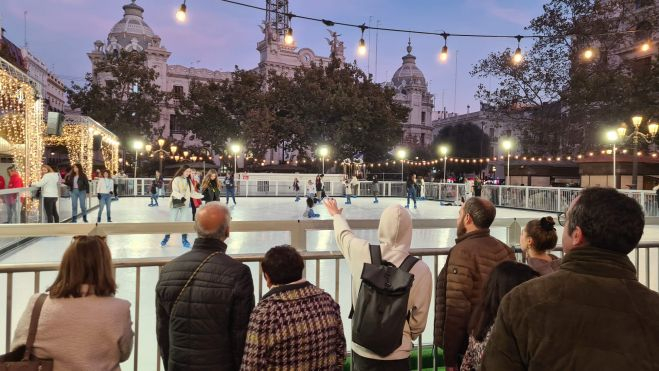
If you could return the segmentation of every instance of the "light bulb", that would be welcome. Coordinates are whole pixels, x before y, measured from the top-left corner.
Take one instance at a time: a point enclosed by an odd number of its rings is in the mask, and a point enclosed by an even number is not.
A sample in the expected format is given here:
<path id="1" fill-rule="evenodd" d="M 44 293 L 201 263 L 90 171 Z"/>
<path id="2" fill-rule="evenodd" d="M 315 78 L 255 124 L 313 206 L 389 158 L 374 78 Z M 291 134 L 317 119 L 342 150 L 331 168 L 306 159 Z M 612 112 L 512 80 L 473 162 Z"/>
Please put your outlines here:
<path id="1" fill-rule="evenodd" d="M 445 44 L 445 46 L 443 46 L 439 57 L 441 62 L 446 62 L 448 58 L 448 48 Z"/>
<path id="2" fill-rule="evenodd" d="M 292 28 L 288 28 L 285 35 L 284 40 L 285 44 L 288 45 L 292 45 L 294 41 Z"/>
<path id="3" fill-rule="evenodd" d="M 642 44 L 640 49 L 641 49 L 642 52 L 646 52 L 650 50 L 650 43 L 647 41 Z"/>
<path id="4" fill-rule="evenodd" d="M 594 54 L 592 49 L 591 48 L 587 48 L 583 53 L 583 58 L 587 60 L 588 60 L 592 59 Z"/>
<path id="5" fill-rule="evenodd" d="M 364 40 L 362 37 L 359 42 L 358 50 L 358 54 L 361 56 L 362 56 L 366 55 L 367 51 L 366 45 Z"/>
<path id="6" fill-rule="evenodd" d="M 187 13 L 187 8 L 185 3 L 182 3 L 180 7 L 176 14 L 176 19 L 180 22 L 185 22 L 187 17 L 186 11 Z"/>
<path id="7" fill-rule="evenodd" d="M 515 64 L 519 64 L 523 59 L 521 48 L 518 47 L 515 52 L 513 56 L 513 61 Z"/>

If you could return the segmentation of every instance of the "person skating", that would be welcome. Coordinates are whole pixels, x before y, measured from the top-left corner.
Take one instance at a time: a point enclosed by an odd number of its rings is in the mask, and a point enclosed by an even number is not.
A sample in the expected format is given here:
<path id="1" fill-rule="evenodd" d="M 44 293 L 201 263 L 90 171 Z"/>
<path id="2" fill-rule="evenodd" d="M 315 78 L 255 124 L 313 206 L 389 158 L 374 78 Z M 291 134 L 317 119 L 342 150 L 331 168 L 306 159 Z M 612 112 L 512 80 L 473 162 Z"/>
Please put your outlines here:
<path id="1" fill-rule="evenodd" d="M 229 198 L 231 197 L 233 201 L 234 205 L 236 205 L 235 194 L 235 184 L 234 177 L 232 173 L 227 173 L 227 175 L 224 180 L 224 186 L 226 190 L 226 203 L 228 206 L 229 202 Z"/>
<path id="2" fill-rule="evenodd" d="M 373 203 L 379 203 L 378 197 L 379 193 L 379 187 L 377 175 L 373 175 L 372 182 L 372 191 L 374 198 L 374 199 Z"/>
<path id="3" fill-rule="evenodd" d="M 296 197 L 295 202 L 297 202 L 300 200 L 300 196 L 299 194 L 300 190 L 299 181 L 296 176 L 296 178 L 294 178 L 293 187 L 293 189 L 295 192 Z"/>
<path id="4" fill-rule="evenodd" d="M 187 209 L 190 208 L 190 203 L 193 198 L 202 198 L 202 195 L 194 192 L 190 178 L 191 170 L 188 165 L 183 165 L 177 172 L 171 184 L 172 190 L 170 197 L 170 222 L 183 221 Z M 187 238 L 187 234 L 182 234 L 182 246 L 185 248 L 189 248 L 190 244 Z M 161 247 L 165 247 L 170 239 L 170 234 L 166 234 L 161 242 Z"/>
<path id="5" fill-rule="evenodd" d="M 220 183 L 216 169 L 210 169 L 207 173 L 203 180 L 201 187 L 201 192 L 204 197 L 203 199 L 206 203 L 220 200 Z"/>
<path id="6" fill-rule="evenodd" d="M 343 182 L 345 190 L 346 201 L 345 203 L 346 205 L 350 205 L 351 204 L 351 200 L 352 190 L 351 182 L 347 176 L 345 176 Z"/>
<path id="7" fill-rule="evenodd" d="M 76 223 L 78 214 L 78 204 L 80 204 L 84 223 L 88 222 L 87 217 L 87 205 L 86 207 L 87 195 L 89 192 L 89 181 L 80 164 L 78 163 L 73 165 L 70 173 L 65 176 L 65 183 L 69 188 L 71 193 L 72 209 L 72 223 Z"/>
<path id="8" fill-rule="evenodd" d="M 309 179 L 306 188 L 306 193 L 307 197 L 314 199 L 316 194 L 316 188 L 314 183 L 313 180 Z"/>
<path id="9" fill-rule="evenodd" d="M 352 196 L 353 198 L 357 198 L 360 192 L 359 191 L 359 180 L 358 180 L 356 175 L 353 175 L 350 182 L 350 186 L 352 187 Z"/>
<path id="10" fill-rule="evenodd" d="M 111 204 L 112 198 L 114 191 L 114 182 L 110 174 L 109 170 L 104 170 L 102 174 L 102 178 L 97 179 L 97 193 L 99 200 L 99 208 L 97 218 L 97 223 L 101 223 L 101 218 L 104 208 L 108 209 L 107 210 L 107 222 L 112 222 L 111 217 Z"/>
<path id="11" fill-rule="evenodd" d="M 315 204 L 312 198 L 308 197 L 307 197 L 306 201 L 307 207 L 304 213 L 303 212 L 303 217 L 308 218 L 312 218 L 319 217 L 320 215 L 314 212 L 313 209 L 314 204 Z"/>
<path id="12" fill-rule="evenodd" d="M 414 174 L 410 174 L 406 183 L 407 199 L 407 203 L 405 207 L 405 208 L 409 208 L 410 202 L 411 197 L 413 201 L 415 210 L 417 208 L 416 197 L 416 175 Z"/>
<path id="13" fill-rule="evenodd" d="M 194 193 L 200 193 L 200 184 L 199 179 L 197 175 L 197 170 L 191 167 L 190 179 Z M 192 214 L 192 219 L 194 222 L 195 218 L 197 209 L 202 205 L 202 201 L 200 196 L 200 198 L 193 198 L 190 203 Z"/>

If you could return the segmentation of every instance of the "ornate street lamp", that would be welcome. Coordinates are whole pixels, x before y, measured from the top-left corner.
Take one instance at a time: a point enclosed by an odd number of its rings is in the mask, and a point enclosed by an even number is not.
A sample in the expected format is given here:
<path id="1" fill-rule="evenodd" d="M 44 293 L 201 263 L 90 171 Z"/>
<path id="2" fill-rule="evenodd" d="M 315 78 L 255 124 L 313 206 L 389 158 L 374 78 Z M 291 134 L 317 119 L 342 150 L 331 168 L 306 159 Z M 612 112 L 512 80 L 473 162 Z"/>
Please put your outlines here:
<path id="1" fill-rule="evenodd" d="M 637 179 L 638 169 L 638 154 L 637 156 L 639 140 L 642 140 L 649 144 L 654 142 L 654 139 L 659 129 L 659 125 L 655 122 L 648 124 L 648 134 L 640 132 L 640 126 L 643 120 L 643 116 L 634 116 L 632 119 L 632 123 L 634 127 L 634 131 L 628 135 L 626 135 L 627 129 L 627 124 L 623 122 L 616 132 L 623 142 L 631 140 L 633 144 L 633 150 L 632 157 L 633 155 L 632 170 L 632 189 L 638 189 Z"/>

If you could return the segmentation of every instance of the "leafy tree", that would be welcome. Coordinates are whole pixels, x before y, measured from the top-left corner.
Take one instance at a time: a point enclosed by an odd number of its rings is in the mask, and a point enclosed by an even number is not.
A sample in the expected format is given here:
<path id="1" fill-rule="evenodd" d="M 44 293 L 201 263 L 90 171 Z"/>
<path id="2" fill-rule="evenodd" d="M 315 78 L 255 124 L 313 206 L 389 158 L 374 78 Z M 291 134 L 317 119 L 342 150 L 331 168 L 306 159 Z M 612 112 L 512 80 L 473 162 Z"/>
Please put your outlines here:
<path id="1" fill-rule="evenodd" d="M 485 77 L 495 77 L 499 82 L 493 90 L 480 84 L 476 97 L 485 103 L 496 108 L 497 114 L 519 121 L 526 152 L 548 153 L 593 146 L 601 142 L 598 131 L 601 126 L 628 119 L 634 113 L 643 113 L 647 116 L 655 115 L 659 112 L 652 103 L 653 92 L 657 91 L 656 86 L 658 67 L 638 69 L 636 63 L 624 61 L 615 54 L 625 45 L 633 47 L 638 38 L 636 32 L 626 33 L 619 32 L 631 30 L 644 18 L 653 19 L 652 23 L 657 24 L 657 13 L 651 7 L 640 12 L 633 10 L 634 2 L 623 0 L 601 1 L 593 0 L 550 0 L 543 8 L 543 14 L 533 19 L 527 29 L 534 33 L 550 36 L 537 39 L 525 55 L 522 63 L 514 66 L 511 62 L 512 51 L 492 53 L 475 65 L 472 71 L 472 76 Z M 594 58 L 585 61 L 581 54 L 586 47 L 593 47 Z"/>
<path id="2" fill-rule="evenodd" d="M 86 75 L 84 86 L 72 82 L 72 86 L 67 91 L 69 103 L 73 109 L 79 109 L 83 113 L 104 124 L 109 129 L 125 141 L 136 136 L 140 137 L 156 135 L 153 124 L 159 121 L 161 105 L 166 102 L 166 96 L 155 83 L 158 76 L 157 72 L 146 65 L 146 53 L 122 51 L 98 62 L 93 72 Z"/>

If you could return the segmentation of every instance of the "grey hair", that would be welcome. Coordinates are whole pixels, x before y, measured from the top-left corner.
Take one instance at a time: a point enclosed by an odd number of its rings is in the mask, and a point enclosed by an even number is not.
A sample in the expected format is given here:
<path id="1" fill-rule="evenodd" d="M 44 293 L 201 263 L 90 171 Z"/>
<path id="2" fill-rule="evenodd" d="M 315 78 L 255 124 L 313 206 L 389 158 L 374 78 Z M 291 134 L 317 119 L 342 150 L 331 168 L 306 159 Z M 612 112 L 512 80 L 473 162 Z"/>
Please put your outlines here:
<path id="1" fill-rule="evenodd" d="M 199 209 L 212 208 L 216 208 L 222 211 L 225 217 L 224 222 L 217 226 L 215 229 L 209 230 L 204 229 L 199 222 L 198 217 L 195 221 L 194 227 L 198 237 L 203 238 L 209 238 L 218 239 L 224 241 L 228 236 L 228 232 L 230 224 L 231 218 L 231 214 L 229 209 L 222 203 L 217 201 L 207 203 Z"/>

